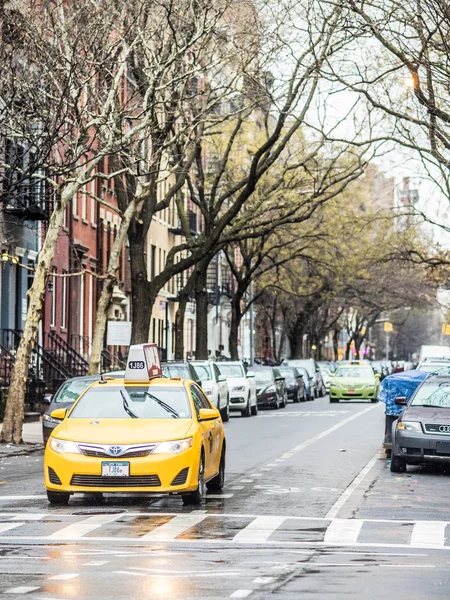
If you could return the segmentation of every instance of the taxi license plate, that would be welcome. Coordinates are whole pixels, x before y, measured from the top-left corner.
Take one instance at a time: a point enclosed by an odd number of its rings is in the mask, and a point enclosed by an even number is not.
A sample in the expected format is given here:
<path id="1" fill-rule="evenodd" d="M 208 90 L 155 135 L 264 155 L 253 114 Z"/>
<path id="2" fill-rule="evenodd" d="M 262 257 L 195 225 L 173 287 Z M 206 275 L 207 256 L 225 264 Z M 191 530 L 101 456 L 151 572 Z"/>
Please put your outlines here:
<path id="1" fill-rule="evenodd" d="M 102 476 L 129 476 L 129 462 L 102 462 Z"/>
<path id="2" fill-rule="evenodd" d="M 355 393 L 356 390 L 354 389 L 348 389 L 348 393 Z"/>

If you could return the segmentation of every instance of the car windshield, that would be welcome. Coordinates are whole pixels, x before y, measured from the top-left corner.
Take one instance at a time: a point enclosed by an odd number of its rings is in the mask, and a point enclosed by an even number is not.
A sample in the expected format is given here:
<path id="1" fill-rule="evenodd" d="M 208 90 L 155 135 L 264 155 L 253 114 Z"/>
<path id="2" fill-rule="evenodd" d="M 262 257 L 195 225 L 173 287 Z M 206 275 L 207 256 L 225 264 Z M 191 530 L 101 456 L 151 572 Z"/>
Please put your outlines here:
<path id="1" fill-rule="evenodd" d="M 364 368 L 358 367 L 346 367 L 342 368 L 339 368 L 334 375 L 335 377 L 342 378 L 352 378 L 365 379 L 373 377 L 373 373 L 371 369 Z"/>
<path id="2" fill-rule="evenodd" d="M 309 375 L 313 375 L 314 373 L 313 368 L 310 361 L 308 360 L 297 360 L 293 361 L 288 361 L 291 366 L 304 368 L 308 373 Z"/>
<path id="3" fill-rule="evenodd" d="M 271 370 L 265 370 L 263 371 L 255 371 L 255 380 L 257 384 L 261 384 L 268 383 L 273 381 L 273 374 Z"/>
<path id="4" fill-rule="evenodd" d="M 172 418 L 177 415 L 181 418 L 191 418 L 190 406 L 186 391 L 181 387 L 132 386 L 108 387 L 97 386 L 87 391 L 77 404 L 70 415 L 70 418 L 99 419 L 123 419 L 130 418 L 153 419 L 163 419 Z"/>
<path id="5" fill-rule="evenodd" d="M 295 381 L 295 377 L 293 373 L 290 369 L 279 369 L 280 373 L 286 380 L 290 382 Z"/>
<path id="6" fill-rule="evenodd" d="M 75 402 L 78 398 L 94 381 L 93 379 L 81 379 L 79 380 L 75 380 L 64 383 L 53 398 L 53 402 L 58 403 L 71 403 Z"/>
<path id="7" fill-rule="evenodd" d="M 228 364 L 221 364 L 219 367 L 220 373 L 227 378 L 233 378 L 244 377 L 245 375 L 242 365 Z"/>
<path id="8" fill-rule="evenodd" d="M 173 377 L 179 377 L 182 379 L 193 379 L 189 369 L 187 365 L 162 365 L 162 371 L 164 375 L 170 378 Z"/>
<path id="9" fill-rule="evenodd" d="M 199 365 L 195 364 L 194 367 L 196 373 L 198 378 L 202 381 L 207 381 L 212 379 L 212 377 L 211 368 L 207 365 Z"/>
<path id="10" fill-rule="evenodd" d="M 447 382 L 428 382 L 422 385 L 417 391 L 411 403 L 411 406 L 433 406 L 446 408 L 450 408 L 450 382 L 446 381 Z"/>
<path id="11" fill-rule="evenodd" d="M 448 363 L 441 363 L 437 364 L 423 364 L 419 366 L 417 370 L 424 372 L 428 372 L 429 373 L 438 371 L 442 369 L 449 368 L 450 366 Z"/>

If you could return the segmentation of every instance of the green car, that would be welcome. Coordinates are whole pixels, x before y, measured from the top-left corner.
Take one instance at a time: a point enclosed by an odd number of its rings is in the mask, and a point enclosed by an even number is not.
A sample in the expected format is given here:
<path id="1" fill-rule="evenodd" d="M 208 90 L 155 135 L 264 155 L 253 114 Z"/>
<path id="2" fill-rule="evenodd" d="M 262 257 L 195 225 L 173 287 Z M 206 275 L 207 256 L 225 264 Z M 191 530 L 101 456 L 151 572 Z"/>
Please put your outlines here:
<path id="1" fill-rule="evenodd" d="M 335 403 L 342 399 L 344 400 L 357 399 L 366 399 L 376 403 L 380 384 L 379 375 L 374 373 L 373 369 L 369 366 L 361 365 L 363 366 L 345 366 L 339 367 L 333 375 L 330 381 L 330 402 Z"/>

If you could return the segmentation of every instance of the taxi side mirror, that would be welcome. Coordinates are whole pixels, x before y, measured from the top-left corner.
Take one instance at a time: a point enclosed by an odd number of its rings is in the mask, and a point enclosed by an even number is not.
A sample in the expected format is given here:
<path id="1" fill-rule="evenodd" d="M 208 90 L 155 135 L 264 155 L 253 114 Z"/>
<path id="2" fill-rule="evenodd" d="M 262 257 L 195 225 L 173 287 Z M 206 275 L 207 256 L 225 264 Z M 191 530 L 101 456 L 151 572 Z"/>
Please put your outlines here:
<path id="1" fill-rule="evenodd" d="M 50 416 L 55 419 L 62 420 L 64 420 L 67 414 L 67 409 L 65 408 L 59 408 L 61 409 L 56 409 L 51 412 Z"/>
<path id="2" fill-rule="evenodd" d="M 213 408 L 209 409 L 200 409 L 198 417 L 199 422 L 200 421 L 208 421 L 217 419 L 220 415 L 220 413 L 217 409 Z"/>
<path id="3" fill-rule="evenodd" d="M 401 396 L 396 398 L 395 399 L 395 405 L 400 406 L 407 406 L 407 397 L 405 396 Z"/>

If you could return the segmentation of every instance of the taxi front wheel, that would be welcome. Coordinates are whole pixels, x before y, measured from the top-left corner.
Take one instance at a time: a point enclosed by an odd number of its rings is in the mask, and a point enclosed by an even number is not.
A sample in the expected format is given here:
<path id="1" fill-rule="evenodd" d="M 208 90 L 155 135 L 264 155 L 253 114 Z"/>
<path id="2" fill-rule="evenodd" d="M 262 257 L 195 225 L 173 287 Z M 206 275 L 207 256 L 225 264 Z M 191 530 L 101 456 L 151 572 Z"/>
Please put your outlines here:
<path id="1" fill-rule="evenodd" d="M 203 453 L 200 460 L 198 479 L 198 486 L 196 490 L 187 494 L 183 494 L 183 503 L 186 505 L 194 505 L 201 504 L 204 499 L 206 492 L 206 487 L 204 477 L 204 458 Z"/>
<path id="2" fill-rule="evenodd" d="M 70 495 L 70 493 L 47 490 L 47 497 L 50 504 L 67 505 L 69 501 Z"/>

